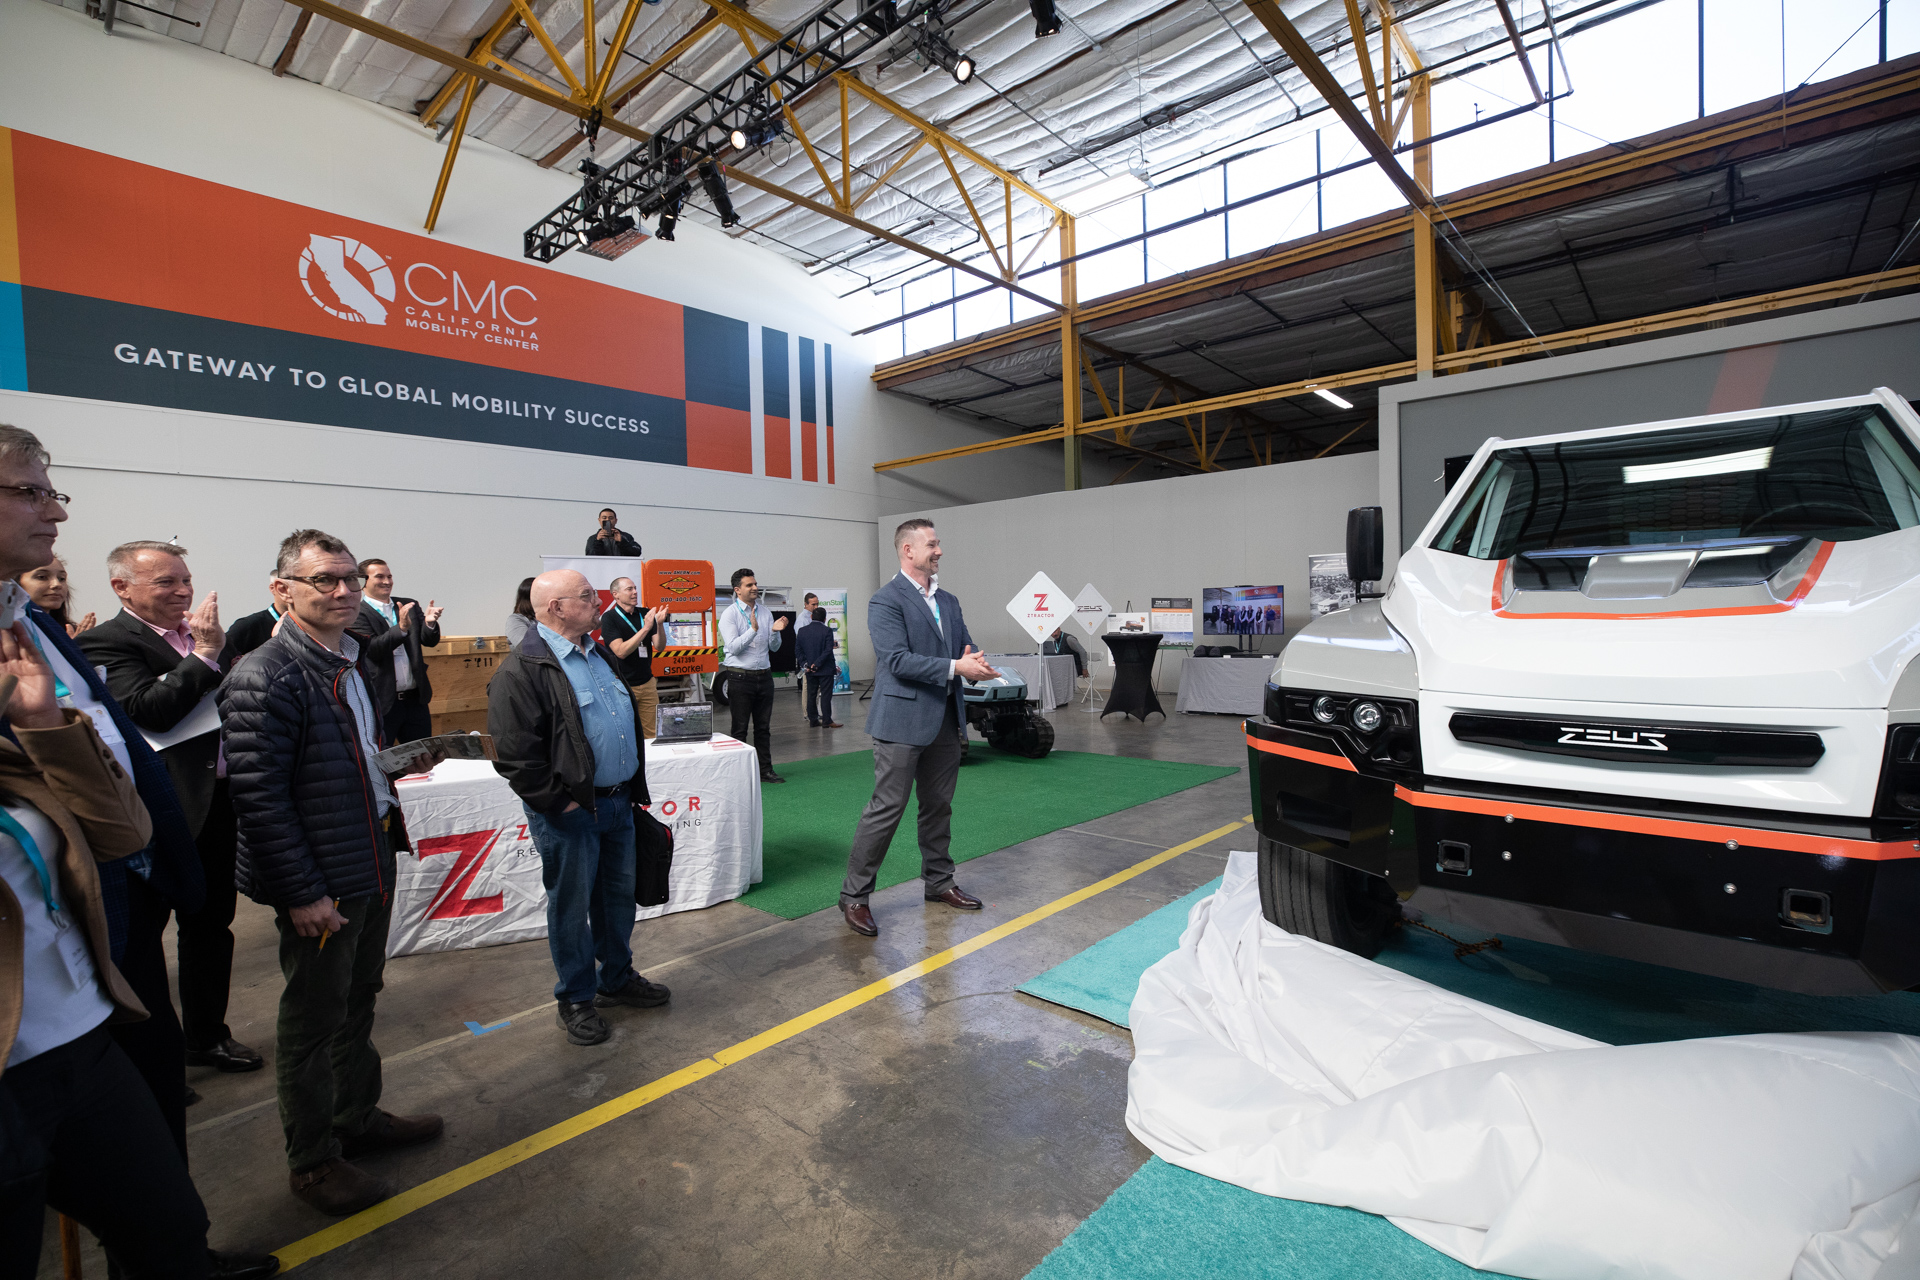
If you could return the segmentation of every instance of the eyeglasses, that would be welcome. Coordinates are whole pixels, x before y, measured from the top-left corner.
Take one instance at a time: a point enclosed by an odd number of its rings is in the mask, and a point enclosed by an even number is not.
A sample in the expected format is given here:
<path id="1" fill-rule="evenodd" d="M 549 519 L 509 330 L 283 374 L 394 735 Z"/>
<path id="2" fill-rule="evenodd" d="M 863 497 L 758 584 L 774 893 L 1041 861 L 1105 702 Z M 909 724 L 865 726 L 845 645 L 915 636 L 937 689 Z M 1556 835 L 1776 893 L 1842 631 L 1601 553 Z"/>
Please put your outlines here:
<path id="1" fill-rule="evenodd" d="M 49 501 L 56 502 L 64 507 L 72 502 L 70 496 L 51 489 L 30 485 L 15 485 L 13 486 L 0 486 L 0 491 L 9 491 L 22 494 L 30 504 L 36 507 L 44 507 Z"/>
<path id="2" fill-rule="evenodd" d="M 352 592 L 361 592 L 367 580 L 366 575 L 356 574 L 339 576 L 330 574 L 320 574 L 308 576 L 281 574 L 275 575 L 282 581 L 306 583 L 322 595 L 331 595 L 343 584 Z"/>

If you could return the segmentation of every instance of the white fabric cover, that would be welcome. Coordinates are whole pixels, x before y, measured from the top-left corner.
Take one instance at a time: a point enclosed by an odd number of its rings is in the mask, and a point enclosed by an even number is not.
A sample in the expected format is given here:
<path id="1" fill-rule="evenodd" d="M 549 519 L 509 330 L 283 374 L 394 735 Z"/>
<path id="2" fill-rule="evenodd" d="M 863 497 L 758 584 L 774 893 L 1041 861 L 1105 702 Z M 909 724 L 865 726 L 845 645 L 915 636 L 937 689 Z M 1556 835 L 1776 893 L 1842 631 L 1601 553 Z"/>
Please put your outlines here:
<path id="1" fill-rule="evenodd" d="M 1465 998 L 1267 923 L 1260 915 L 1254 854 L 1233 853 L 1220 892 L 1194 906 L 1180 948 L 1145 973 L 1130 1012 L 1136 1055 L 1129 1074 L 1128 1128 L 1164 1160 L 1260 1193 L 1381 1213 L 1418 1238 L 1471 1266 L 1537 1280 L 1892 1280 L 1920 1276 L 1920 1040 L 1893 1034 L 1775 1034 L 1611 1047 Z"/>

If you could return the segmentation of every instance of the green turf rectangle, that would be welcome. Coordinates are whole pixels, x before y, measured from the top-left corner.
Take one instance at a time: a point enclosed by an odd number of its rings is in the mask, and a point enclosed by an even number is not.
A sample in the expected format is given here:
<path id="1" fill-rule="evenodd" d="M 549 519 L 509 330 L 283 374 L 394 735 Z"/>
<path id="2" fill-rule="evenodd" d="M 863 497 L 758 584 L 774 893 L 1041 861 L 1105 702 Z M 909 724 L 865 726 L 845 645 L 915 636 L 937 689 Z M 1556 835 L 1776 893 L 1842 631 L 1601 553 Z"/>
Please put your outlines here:
<path id="1" fill-rule="evenodd" d="M 953 811 L 951 857 L 957 863 L 1233 774 L 1237 768 L 1060 751 L 1035 760 L 975 744 L 959 775 Z M 836 905 L 855 828 L 874 786 L 873 753 L 860 751 L 781 764 L 787 784 L 763 789 L 763 880 L 739 901 L 789 920 Z M 919 877 L 916 800 L 910 801 L 878 876 L 878 889 Z M 1235 799 L 1236 813 L 1244 811 L 1245 797 Z"/>

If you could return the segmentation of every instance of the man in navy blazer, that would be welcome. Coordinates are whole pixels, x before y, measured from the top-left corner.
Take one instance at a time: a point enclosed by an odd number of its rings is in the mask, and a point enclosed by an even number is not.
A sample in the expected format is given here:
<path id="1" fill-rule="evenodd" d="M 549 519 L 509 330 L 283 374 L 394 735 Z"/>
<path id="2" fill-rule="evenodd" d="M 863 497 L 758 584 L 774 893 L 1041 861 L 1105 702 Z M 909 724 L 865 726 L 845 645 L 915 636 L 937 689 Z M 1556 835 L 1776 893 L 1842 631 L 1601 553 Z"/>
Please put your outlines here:
<path id="1" fill-rule="evenodd" d="M 956 597 L 938 588 L 937 574 L 942 548 L 932 522 L 914 518 L 898 526 L 894 538 L 900 570 L 868 601 L 867 618 L 875 661 L 873 696 L 865 730 L 874 738 L 876 785 L 856 830 L 839 904 L 851 930 L 869 938 L 879 933 L 868 904 L 878 870 L 917 785 L 924 898 L 962 910 L 979 910 L 983 904 L 954 884 L 950 844 L 950 822 L 965 722 L 960 680 L 986 680 L 998 674 L 973 647 Z"/>

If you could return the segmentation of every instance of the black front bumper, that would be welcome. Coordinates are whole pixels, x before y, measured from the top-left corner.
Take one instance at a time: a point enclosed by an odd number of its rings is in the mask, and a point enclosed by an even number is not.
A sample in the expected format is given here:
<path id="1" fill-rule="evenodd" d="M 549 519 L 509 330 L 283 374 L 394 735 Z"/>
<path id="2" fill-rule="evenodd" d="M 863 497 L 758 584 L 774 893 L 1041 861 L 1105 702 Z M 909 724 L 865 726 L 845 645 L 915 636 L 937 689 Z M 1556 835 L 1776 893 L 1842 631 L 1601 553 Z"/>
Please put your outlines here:
<path id="1" fill-rule="evenodd" d="M 1624 798 L 1494 790 L 1429 778 L 1387 777 L 1334 736 L 1278 725 L 1263 717 L 1246 721 L 1256 825 L 1264 836 L 1387 879 L 1409 904 L 1463 925 L 1812 994 L 1863 994 L 1920 985 L 1920 851 L 1909 832 L 1896 840 L 1862 822 L 1803 821 L 1792 815 L 1676 807 Z"/>

